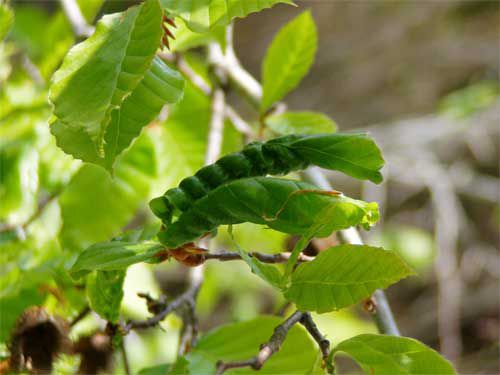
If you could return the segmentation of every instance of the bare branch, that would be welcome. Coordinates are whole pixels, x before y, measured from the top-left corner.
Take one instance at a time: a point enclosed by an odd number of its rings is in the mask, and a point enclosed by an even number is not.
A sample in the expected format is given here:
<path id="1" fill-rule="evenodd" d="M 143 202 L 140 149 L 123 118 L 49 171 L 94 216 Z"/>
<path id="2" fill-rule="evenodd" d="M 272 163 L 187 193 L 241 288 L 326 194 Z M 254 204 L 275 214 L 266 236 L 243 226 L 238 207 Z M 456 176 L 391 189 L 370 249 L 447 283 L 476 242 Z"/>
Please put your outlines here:
<path id="1" fill-rule="evenodd" d="M 334 373 L 333 365 L 330 361 L 330 342 L 326 338 L 319 330 L 317 326 L 313 320 L 310 313 L 304 313 L 300 322 L 314 339 L 317 343 L 320 349 L 322 354 L 323 363 L 329 375 Z"/>
<path id="2" fill-rule="evenodd" d="M 196 299 L 201 284 L 197 284 L 193 285 L 185 292 L 176 298 L 172 301 L 168 303 L 161 303 L 161 301 L 157 301 L 158 313 L 149 318 L 145 320 L 137 321 L 131 320 L 121 328 L 125 334 L 129 332 L 134 329 L 138 330 L 150 328 L 155 326 L 163 320 L 171 313 L 182 307 L 183 305 L 191 303 Z"/>
<path id="3" fill-rule="evenodd" d="M 84 307 L 80 312 L 70 323 L 70 327 L 72 327 L 74 326 L 89 314 L 91 311 L 90 307 L 88 305 Z"/>
<path id="4" fill-rule="evenodd" d="M 239 62 L 234 52 L 232 41 L 232 26 L 230 26 L 226 35 L 228 43 L 227 44 L 225 54 L 219 49 L 214 51 L 212 58 L 212 64 L 225 72 L 232 83 L 243 93 L 245 98 L 250 101 L 251 104 L 258 107 L 262 96 L 262 88 L 257 80 L 255 80 L 251 74 L 244 69 Z"/>
<path id="5" fill-rule="evenodd" d="M 254 132 L 250 125 L 244 120 L 243 120 L 240 116 L 231 106 L 227 105 L 226 106 L 225 111 L 225 115 L 231 122 L 237 131 L 238 131 L 251 139 L 255 137 Z"/>
<path id="6" fill-rule="evenodd" d="M 299 323 L 304 315 L 301 311 L 297 311 L 282 323 L 276 327 L 269 341 L 261 346 L 259 353 L 254 357 L 248 360 L 231 362 L 225 362 L 219 361 L 216 366 L 217 366 L 216 375 L 221 375 L 226 371 L 233 368 L 251 367 L 252 369 L 257 370 L 261 369 L 265 362 L 275 353 L 279 350 L 289 331 L 295 324 Z"/>
<path id="7" fill-rule="evenodd" d="M 225 95 L 222 89 L 217 88 L 213 93 L 212 110 L 212 115 L 208 140 L 208 144 L 205 157 L 205 165 L 211 164 L 215 162 L 219 156 L 221 151 L 223 130 L 224 128 Z"/>
<path id="8" fill-rule="evenodd" d="M 126 375 L 131 375 L 131 373 L 130 366 L 126 349 L 125 344 L 125 337 L 122 337 L 120 345 L 120 352 L 121 352 L 124 369 Z"/>
<path id="9" fill-rule="evenodd" d="M 59 0 L 65 14 L 73 30 L 74 35 L 78 38 L 85 38 L 90 36 L 94 31 L 94 27 L 88 24 L 83 15 L 76 0 Z"/>
<path id="10" fill-rule="evenodd" d="M 290 253 L 280 253 L 272 254 L 253 252 L 247 254 L 254 257 L 262 262 L 267 263 L 283 263 L 287 262 L 290 257 Z M 202 255 L 206 260 L 215 259 L 221 261 L 242 260 L 241 256 L 236 252 L 224 252 L 208 253 Z M 300 253 L 299 257 L 299 261 L 304 262 L 313 260 L 315 258 Z"/>
<path id="11" fill-rule="evenodd" d="M 38 85 L 43 86 L 46 82 L 37 66 L 32 61 L 27 54 L 22 54 L 22 65 L 24 69 L 30 78 Z"/>
<path id="12" fill-rule="evenodd" d="M 457 250 L 461 220 L 463 216 L 462 208 L 457 198 L 451 180 L 441 177 L 446 174 L 437 161 L 431 163 L 423 162 L 417 165 L 417 170 L 428 186 L 435 214 L 435 235 L 439 250 L 437 260 L 435 264 L 435 272 L 438 283 L 438 328 L 441 345 L 441 350 L 445 356 L 451 360 L 457 360 L 460 356 L 462 349 L 462 343 L 460 323 L 460 306 L 463 286 L 458 267 Z"/>
<path id="13" fill-rule="evenodd" d="M 171 63 L 175 63 L 179 71 L 186 77 L 201 91 L 208 96 L 212 96 L 212 89 L 205 80 L 194 71 L 185 60 L 183 56 L 179 54 L 175 55 L 169 53 L 161 52 L 157 54 L 163 59 Z M 236 130 L 248 137 L 253 138 L 254 134 L 253 130 L 249 124 L 244 120 L 240 116 L 231 106 L 226 103 L 224 110 L 225 117 L 229 119 Z"/>

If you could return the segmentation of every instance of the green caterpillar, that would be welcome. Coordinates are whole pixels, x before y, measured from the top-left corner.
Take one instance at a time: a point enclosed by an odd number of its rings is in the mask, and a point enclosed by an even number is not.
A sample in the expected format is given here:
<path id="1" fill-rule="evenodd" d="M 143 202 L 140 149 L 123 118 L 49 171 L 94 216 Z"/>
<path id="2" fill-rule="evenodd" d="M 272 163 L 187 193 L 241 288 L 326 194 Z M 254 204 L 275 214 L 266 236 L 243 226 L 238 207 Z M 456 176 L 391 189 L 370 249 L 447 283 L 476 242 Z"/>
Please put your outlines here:
<path id="1" fill-rule="evenodd" d="M 331 170 L 337 170 L 357 178 L 370 180 L 376 183 L 381 182 L 382 177 L 379 171 L 384 163 L 380 151 L 374 141 L 364 133 L 337 133 L 333 134 L 307 135 L 289 135 L 273 139 L 267 142 L 253 142 L 247 145 L 242 151 L 226 155 L 213 164 L 203 167 L 192 176 L 182 180 L 178 187 L 167 190 L 164 195 L 153 199 L 150 203 L 150 207 L 154 214 L 162 219 L 163 223 L 168 226 L 172 221 L 174 217 L 189 209 L 195 202 L 205 196 L 214 189 L 233 180 L 249 177 L 271 175 L 282 175 L 314 165 Z"/>
<path id="2" fill-rule="evenodd" d="M 368 203 L 348 198 L 337 192 L 325 192 L 308 183 L 272 177 L 252 177 L 232 181 L 215 189 L 202 198 L 193 203 L 191 207 L 181 214 L 179 219 L 158 233 L 158 237 L 161 243 L 172 249 L 193 241 L 207 233 L 212 232 L 220 225 L 229 225 L 250 222 L 263 225 L 282 232 L 300 235 L 328 236 L 331 232 L 359 224 L 368 227 L 378 220 L 378 209 L 376 203 Z"/>

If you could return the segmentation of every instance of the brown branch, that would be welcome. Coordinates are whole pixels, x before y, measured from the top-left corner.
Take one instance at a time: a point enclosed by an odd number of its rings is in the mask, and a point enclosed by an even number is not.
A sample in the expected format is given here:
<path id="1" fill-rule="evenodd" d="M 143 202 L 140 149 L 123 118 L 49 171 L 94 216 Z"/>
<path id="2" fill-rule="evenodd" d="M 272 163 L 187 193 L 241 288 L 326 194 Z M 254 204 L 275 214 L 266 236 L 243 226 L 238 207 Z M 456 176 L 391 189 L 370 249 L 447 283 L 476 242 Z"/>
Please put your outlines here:
<path id="1" fill-rule="evenodd" d="M 281 324 L 277 326 L 268 342 L 262 345 L 258 354 L 254 357 L 248 360 L 231 362 L 225 362 L 219 361 L 216 366 L 217 368 L 216 375 L 221 375 L 226 371 L 233 368 L 251 367 L 252 369 L 257 370 L 261 369 L 265 362 L 275 353 L 279 350 L 289 331 L 295 324 L 299 323 L 304 315 L 304 312 L 297 311 Z"/>
<path id="2" fill-rule="evenodd" d="M 122 357 L 124 369 L 126 375 L 130 375 L 132 374 L 131 371 L 127 353 L 125 345 L 125 337 L 122 337 L 120 345 L 120 350 Z"/>
<path id="3" fill-rule="evenodd" d="M 169 303 L 160 301 L 156 301 L 156 308 L 158 312 L 151 317 L 145 320 L 136 321 L 132 320 L 125 324 L 122 328 L 123 333 L 126 334 L 135 329 L 136 330 L 145 329 L 153 327 L 157 325 L 171 313 L 182 307 L 183 305 L 191 303 L 195 300 L 199 291 L 201 284 L 196 284 L 191 286 L 188 290 Z M 154 300 L 149 297 L 144 297 L 145 295 L 141 294 L 140 296 L 147 299 L 150 298 L 148 302 L 148 308 L 150 302 Z"/>
<path id="4" fill-rule="evenodd" d="M 283 263 L 287 262 L 290 257 L 290 253 L 283 253 L 269 254 L 256 252 L 248 253 L 253 258 L 254 257 L 262 262 L 267 263 Z M 241 256 L 236 252 L 230 252 L 222 251 L 224 252 L 210 253 L 203 254 L 203 256 L 206 260 L 215 259 L 220 261 L 224 261 L 241 260 Z M 299 257 L 299 261 L 304 262 L 313 260 L 315 258 L 300 253 Z"/>
<path id="5" fill-rule="evenodd" d="M 72 327 L 74 326 L 89 314 L 91 311 L 90 307 L 88 305 L 84 307 L 78 314 L 70 323 L 70 327 Z"/>
<path id="6" fill-rule="evenodd" d="M 186 304 L 186 308 L 182 315 L 183 319 L 183 324 L 179 341 L 178 355 L 181 356 L 188 352 L 192 347 L 196 345 L 198 335 L 199 331 L 199 323 L 198 319 L 196 315 L 196 311 L 195 300 L 193 299 Z"/>
<path id="7" fill-rule="evenodd" d="M 304 313 L 300 322 L 306 329 L 313 338 L 317 343 L 322 353 L 323 365 L 326 369 L 328 374 L 334 374 L 334 369 L 333 364 L 330 359 L 330 342 L 326 338 L 319 330 L 317 326 L 313 320 L 309 312 Z"/>

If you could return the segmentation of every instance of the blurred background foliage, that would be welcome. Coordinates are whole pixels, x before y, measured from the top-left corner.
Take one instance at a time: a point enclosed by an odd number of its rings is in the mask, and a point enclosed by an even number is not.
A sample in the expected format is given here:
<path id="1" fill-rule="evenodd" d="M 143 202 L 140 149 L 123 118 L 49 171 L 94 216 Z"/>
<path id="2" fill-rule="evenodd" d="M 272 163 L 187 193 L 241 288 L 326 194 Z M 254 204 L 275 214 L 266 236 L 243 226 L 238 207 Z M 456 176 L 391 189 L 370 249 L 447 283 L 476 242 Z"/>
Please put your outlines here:
<path id="1" fill-rule="evenodd" d="M 498 360 L 500 255 L 498 249 L 499 208 L 498 204 L 499 116 L 499 3 L 494 1 L 444 1 L 424 2 L 416 1 L 301 1 L 299 5 L 311 8 L 319 29 L 319 52 L 311 73 L 287 101 L 290 109 L 321 111 L 331 116 L 341 130 L 368 129 L 379 142 L 387 159 L 384 185 L 375 187 L 331 173 L 333 187 L 350 195 L 380 202 L 383 222 L 372 232 L 363 234 L 369 242 L 398 251 L 420 274 L 392 287 L 388 293 L 403 333 L 438 348 L 443 334 L 451 334 L 451 351 L 461 373 L 488 374 L 500 372 Z M 151 124 L 118 161 L 113 180 L 102 168 L 78 162 L 58 149 L 46 123 L 51 112 L 46 99 L 49 79 L 75 40 L 64 14 L 56 1 L 12 1 L 15 17 L 12 30 L 0 47 L 0 337 L 0 357 L 7 355 L 5 344 L 15 319 L 27 306 L 38 304 L 71 319 L 86 305 L 83 285 L 73 284 L 65 271 L 80 250 L 96 242 L 108 240 L 126 230 L 155 224 L 147 206 L 147 201 L 203 165 L 210 109 L 209 98 L 188 84 L 182 101 L 170 109 L 168 118 Z M 275 314 L 286 307 L 281 297 L 250 272 L 244 262 L 218 263 L 209 263 L 198 304 L 203 332 L 225 322 L 247 320 L 261 313 Z M 128 271 L 125 282 L 124 317 L 143 318 L 148 315 L 144 301 L 135 295 L 138 291 L 175 296 L 185 288 L 186 268 L 173 262 L 156 265 L 135 264 Z M 244 65 L 258 77 L 263 53 L 278 28 L 300 11 L 291 7 L 278 6 L 235 23 L 235 48 Z M 174 315 L 162 323 L 163 331 L 132 332 L 126 339 L 134 371 L 175 358 L 180 321 Z M 360 307 L 318 316 L 314 318 L 333 343 L 359 333 L 376 331 L 368 315 Z M 285 235 L 246 223 L 234 229 L 236 240 L 244 250 L 274 252 L 290 249 L 291 240 Z M 125 9 L 132 2 L 92 0 L 78 1 L 89 23 L 99 14 Z M 232 127 L 225 126 L 223 153 L 239 149 L 244 142 Z M 103 325 L 96 316 L 88 316 L 71 331 L 75 339 Z M 199 48 L 184 55 L 201 76 L 209 75 Z M 438 304 L 459 323 L 453 332 L 443 330 L 443 316 L 436 311 Z M 180 24 L 177 49 L 198 45 Z M 77 364 L 72 356 L 60 359 L 56 373 L 71 373 Z M 254 122 L 256 116 L 233 93 L 229 99 Z M 216 249 L 232 249 L 233 243 L 224 232 L 218 238 Z M 116 361 L 116 373 L 120 373 L 121 361 Z M 321 251 L 321 244 L 317 244 L 310 251 Z"/>

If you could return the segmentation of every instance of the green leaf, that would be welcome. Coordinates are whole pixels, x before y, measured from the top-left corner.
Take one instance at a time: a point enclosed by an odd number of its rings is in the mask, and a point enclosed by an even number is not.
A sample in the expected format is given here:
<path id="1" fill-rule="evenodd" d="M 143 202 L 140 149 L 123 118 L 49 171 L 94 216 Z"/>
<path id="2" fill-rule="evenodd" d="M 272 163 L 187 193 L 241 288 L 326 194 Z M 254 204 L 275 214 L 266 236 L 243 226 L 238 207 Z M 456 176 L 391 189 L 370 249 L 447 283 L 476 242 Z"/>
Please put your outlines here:
<path id="1" fill-rule="evenodd" d="M 140 370 L 137 374 L 138 375 L 166 375 L 170 373 L 170 369 L 172 368 L 172 365 L 168 363 L 151 367 L 147 367 Z"/>
<path id="2" fill-rule="evenodd" d="M 172 366 L 171 364 L 162 364 L 155 366 L 141 369 L 138 373 L 138 375 L 168 375 Z"/>
<path id="3" fill-rule="evenodd" d="M 80 254 L 70 271 L 72 277 L 79 278 L 94 270 L 122 270 L 133 264 L 150 260 L 164 247 L 160 244 L 152 242 L 140 243 L 133 243 L 117 241 L 113 241 L 92 245 Z"/>
<path id="4" fill-rule="evenodd" d="M 98 271 L 94 272 L 88 276 L 86 288 L 87 296 L 91 308 L 104 319 L 116 324 L 119 320 L 121 302 L 123 298 L 123 283 L 126 275 L 126 271 L 119 270 L 121 271 Z"/>
<path id="5" fill-rule="evenodd" d="M 262 68 L 263 95 L 259 112 L 264 113 L 276 102 L 280 100 L 287 94 L 297 86 L 309 70 L 313 62 L 317 47 L 317 33 L 315 24 L 310 11 L 305 11 L 281 29 L 272 42 L 265 56 Z"/>
<path id="6" fill-rule="evenodd" d="M 264 225 L 276 230 L 291 234 L 327 236 L 333 231 L 342 229 L 359 224 L 368 226 L 374 223 L 378 218 L 378 211 L 376 203 L 368 203 L 352 199 L 334 192 L 327 192 L 319 190 L 315 186 L 304 182 L 268 177 L 254 177 L 236 180 L 220 186 L 192 204 L 190 208 L 180 215 L 179 219 L 158 234 L 160 241 L 170 248 L 175 248 L 193 240 L 215 229 L 220 225 L 236 224 L 247 222 Z M 310 233 L 313 228 L 315 233 Z"/>
<path id="7" fill-rule="evenodd" d="M 179 72 L 169 67 L 157 57 L 153 61 L 152 65 L 136 88 L 132 92 L 123 102 L 120 108 L 111 111 L 111 119 L 104 136 L 104 158 L 99 154 L 89 134 L 82 128 L 76 128 L 56 118 L 51 125 L 51 131 L 56 138 L 59 147 L 76 158 L 103 166 L 109 170 L 112 170 L 117 157 L 125 150 L 140 133 L 143 128 L 155 119 L 165 104 L 174 103 L 182 98 L 184 86 L 184 80 Z"/>
<path id="8" fill-rule="evenodd" d="M 188 362 L 184 357 L 179 357 L 174 364 L 163 364 L 143 369 L 139 371 L 138 375 L 189 375 Z"/>
<path id="9" fill-rule="evenodd" d="M 337 133 L 330 136 L 312 135 L 299 140 L 293 144 L 294 149 L 304 158 L 311 161 L 311 163 L 326 169 L 338 170 L 350 176 L 360 179 L 367 179 L 375 183 L 380 183 L 383 178 L 380 170 L 384 164 L 381 152 L 374 141 L 365 133 Z"/>
<path id="10" fill-rule="evenodd" d="M 162 193 L 165 186 L 175 186 L 184 176 L 192 174 L 203 165 L 205 156 L 206 142 L 208 135 L 208 125 L 210 120 L 211 110 L 209 98 L 194 87 L 191 83 L 187 82 L 185 92 L 183 99 L 172 107 L 171 113 L 166 121 L 162 126 L 161 133 L 157 139 L 162 150 L 159 168 L 161 179 L 159 188 Z"/>
<path id="11" fill-rule="evenodd" d="M 369 334 L 363 334 L 351 338 L 342 342 L 335 347 L 332 352 L 333 357 L 339 352 L 345 352 L 361 365 L 366 374 L 375 375 L 452 375 L 457 374 L 451 364 L 437 352 L 418 341 L 410 338 L 392 336 Z"/>
<path id="12" fill-rule="evenodd" d="M 72 179 L 59 198 L 64 225 L 60 235 L 64 247 L 73 251 L 83 249 L 95 243 L 106 241 L 117 235 L 134 215 L 139 205 L 145 201 L 149 194 L 151 182 L 157 175 L 157 156 L 155 152 L 154 144 L 149 133 L 145 132 L 141 135 L 130 149 L 126 151 L 117 164 L 114 179 L 103 168 L 90 164 L 84 165 Z"/>
<path id="13" fill-rule="evenodd" d="M 245 251 L 238 246 L 237 247 L 237 251 L 240 255 L 243 260 L 249 265 L 253 273 L 255 274 L 265 281 L 277 288 L 282 288 L 282 275 L 278 268 L 271 264 L 267 264 L 260 261 L 256 258 L 251 256 Z"/>
<path id="14" fill-rule="evenodd" d="M 14 15 L 12 11 L 9 6 L 5 3 L 1 2 L 3 3 L 0 3 L 0 43 L 6 37 L 12 26 L 14 21 Z"/>
<path id="15" fill-rule="evenodd" d="M 215 365 L 218 360 L 227 361 L 236 361 L 249 359 L 257 354 L 261 344 L 268 341 L 277 325 L 281 324 L 283 320 L 277 317 L 265 316 L 260 317 L 249 321 L 231 324 L 218 328 L 202 337 L 197 344 L 186 357 L 189 362 L 189 369 L 191 374 L 215 374 Z M 258 373 L 270 375 L 285 374 L 310 374 L 315 370 L 318 353 L 314 343 L 302 327 L 295 325 L 289 332 L 280 350 L 269 359 Z M 255 370 L 248 368 L 229 370 L 226 374 L 256 374 Z"/>
<path id="16" fill-rule="evenodd" d="M 186 23 L 190 29 L 196 32 L 205 32 L 214 27 L 228 25 L 233 18 L 242 18 L 253 12 L 257 12 L 263 9 L 272 7 L 274 5 L 280 3 L 293 4 L 292 0 L 199 0 L 195 1 L 175 0 L 160 0 L 163 7 L 173 15 L 181 17 Z"/>
<path id="17" fill-rule="evenodd" d="M 135 89 L 150 66 L 159 44 L 162 33 L 161 25 L 162 13 L 158 0 L 148 0 L 142 4 L 131 8 L 125 12 L 104 16 L 97 25 L 95 33 L 85 41 L 73 47 L 64 60 L 62 66 L 53 76 L 49 97 L 54 107 L 53 112 L 56 117 L 68 126 L 88 134 L 99 155 L 103 156 L 104 134 L 111 120 L 111 111 L 121 106 L 122 100 Z"/>
<path id="18" fill-rule="evenodd" d="M 265 118 L 265 122 L 266 126 L 279 135 L 300 134 L 311 134 L 332 133 L 336 131 L 337 127 L 334 121 L 327 116 L 321 113 L 311 112 L 285 112 L 285 113 L 269 116 Z"/>
<path id="19" fill-rule="evenodd" d="M 329 249 L 320 253 L 313 261 L 300 264 L 296 270 L 292 273 L 291 284 L 285 291 L 285 297 L 296 304 L 298 309 L 306 311 L 315 311 L 322 313 L 340 309 L 354 304 L 370 296 L 376 289 L 385 288 L 401 279 L 415 273 L 405 264 L 397 254 L 380 248 L 358 245 L 341 245 Z"/>

